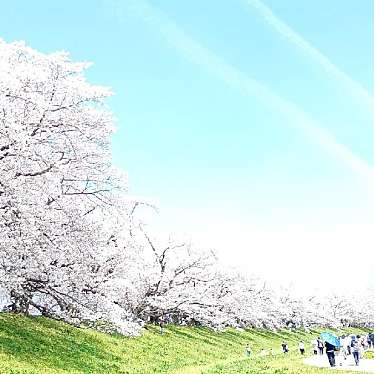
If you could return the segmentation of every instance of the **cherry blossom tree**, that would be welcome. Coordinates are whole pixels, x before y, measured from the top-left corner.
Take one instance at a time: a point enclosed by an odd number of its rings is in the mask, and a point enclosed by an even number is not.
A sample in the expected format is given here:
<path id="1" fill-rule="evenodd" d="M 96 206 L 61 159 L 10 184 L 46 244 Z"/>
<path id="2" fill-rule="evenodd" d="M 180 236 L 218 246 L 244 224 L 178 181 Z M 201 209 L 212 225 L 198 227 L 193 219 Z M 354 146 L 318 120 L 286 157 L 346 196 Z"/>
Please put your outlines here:
<path id="1" fill-rule="evenodd" d="M 27 47 L 23 42 L 7 43 L 0 40 L 0 168 L 2 177 L 0 183 L 0 287 L 5 290 L 10 302 L 8 308 L 17 312 L 29 313 L 31 307 L 46 315 L 57 315 L 64 318 L 109 318 L 111 312 L 115 311 L 117 323 L 122 311 L 116 299 L 114 284 L 118 281 L 123 248 L 110 252 L 110 238 L 115 230 L 126 231 L 127 205 L 123 198 L 126 187 L 126 176 L 111 165 L 110 137 L 114 130 L 113 116 L 105 105 L 105 99 L 112 94 L 109 89 L 89 84 L 85 79 L 84 73 L 90 64 L 71 62 L 67 53 L 44 54 Z"/>
<path id="2" fill-rule="evenodd" d="M 196 314 L 199 309 L 206 309 L 213 306 L 209 300 L 209 289 L 217 276 L 215 268 L 217 260 L 213 252 L 198 250 L 187 240 L 176 240 L 171 237 L 164 244 L 161 240 L 157 241 L 152 237 L 140 223 L 136 237 L 138 242 L 142 244 L 143 252 L 142 252 L 144 275 L 141 281 L 143 285 L 141 299 L 134 312 L 142 318 L 147 320 L 156 321 L 166 316 L 173 321 L 192 320 L 192 308 Z"/>

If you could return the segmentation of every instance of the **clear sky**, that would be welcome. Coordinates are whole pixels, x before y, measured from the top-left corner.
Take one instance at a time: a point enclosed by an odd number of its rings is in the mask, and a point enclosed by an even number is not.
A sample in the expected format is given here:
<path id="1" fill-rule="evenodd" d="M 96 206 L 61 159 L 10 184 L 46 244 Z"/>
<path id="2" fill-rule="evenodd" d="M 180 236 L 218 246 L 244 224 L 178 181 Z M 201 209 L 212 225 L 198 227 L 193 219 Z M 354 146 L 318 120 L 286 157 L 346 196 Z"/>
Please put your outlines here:
<path id="1" fill-rule="evenodd" d="M 100 0 L 48 2 L 47 0 L 3 2 L 0 14 L 0 36 L 7 41 L 24 40 L 32 47 L 45 52 L 68 50 L 74 60 L 86 60 L 95 62 L 88 75 L 91 82 L 111 86 L 116 94 L 109 103 L 118 120 L 118 131 L 113 138 L 113 161 L 129 173 L 130 194 L 158 201 L 160 216 L 152 219 L 161 230 L 190 233 L 198 243 L 219 250 L 224 260 L 275 281 L 292 282 L 307 287 L 319 287 L 323 281 L 319 275 L 327 265 L 339 272 L 351 270 L 359 272 L 363 287 L 374 283 L 373 235 L 374 231 L 374 101 L 374 55 L 372 44 L 374 33 L 374 4 L 371 0 L 349 1 L 239 0 L 224 1 L 208 0 L 173 1 L 169 0 Z"/>

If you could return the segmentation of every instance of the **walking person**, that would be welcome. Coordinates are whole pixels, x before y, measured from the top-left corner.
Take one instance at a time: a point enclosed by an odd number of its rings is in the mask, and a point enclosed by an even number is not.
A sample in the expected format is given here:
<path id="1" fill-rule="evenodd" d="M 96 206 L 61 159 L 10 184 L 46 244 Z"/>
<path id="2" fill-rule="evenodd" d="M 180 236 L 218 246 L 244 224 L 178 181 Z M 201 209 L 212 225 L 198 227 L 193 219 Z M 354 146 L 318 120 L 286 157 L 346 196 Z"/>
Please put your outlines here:
<path id="1" fill-rule="evenodd" d="M 160 334 L 163 335 L 164 333 L 164 320 L 162 316 L 159 320 Z"/>
<path id="2" fill-rule="evenodd" d="M 359 340 L 360 336 L 356 336 L 358 337 L 356 339 L 352 341 L 352 346 L 351 350 L 354 358 L 355 364 L 357 366 L 359 365 L 360 355 L 360 345 Z"/>
<path id="3" fill-rule="evenodd" d="M 350 336 L 346 336 L 344 340 L 344 345 L 346 349 L 347 355 L 351 355 L 351 344 L 352 340 Z"/>
<path id="4" fill-rule="evenodd" d="M 340 338 L 340 345 L 339 350 L 337 356 L 337 364 L 339 364 L 339 366 L 343 366 L 343 364 L 347 357 L 346 348 L 343 342 L 344 337 Z"/>
<path id="5" fill-rule="evenodd" d="M 284 354 L 288 353 L 289 349 L 288 350 L 288 346 L 286 342 L 283 342 L 282 345 L 282 350 Z"/>
<path id="6" fill-rule="evenodd" d="M 249 344 L 247 344 L 245 350 L 245 355 L 248 357 L 250 357 L 251 353 L 251 348 Z"/>
<path id="7" fill-rule="evenodd" d="M 368 336 L 368 345 L 369 349 L 374 348 L 374 333 L 369 333 Z"/>
<path id="8" fill-rule="evenodd" d="M 348 352 L 347 351 L 346 343 L 346 338 L 343 334 L 343 336 L 341 336 L 339 340 L 340 344 L 339 355 L 345 360 L 346 360 Z"/>
<path id="9" fill-rule="evenodd" d="M 315 339 L 311 341 L 311 343 L 313 350 L 313 354 L 316 355 L 318 354 L 318 343 L 317 339 Z"/>
<path id="10" fill-rule="evenodd" d="M 329 362 L 329 363 L 331 367 L 335 367 L 336 366 L 335 359 L 335 346 L 326 341 L 325 344 L 326 352 Z"/>
<path id="11" fill-rule="evenodd" d="M 323 355 L 324 351 L 324 347 L 323 342 L 319 336 L 317 339 L 317 344 L 320 355 Z"/>
<path id="12" fill-rule="evenodd" d="M 299 348 L 299 352 L 300 350 L 301 355 L 304 355 L 305 351 L 305 346 L 303 341 L 300 341 L 298 346 Z"/>
<path id="13" fill-rule="evenodd" d="M 362 344 L 362 347 L 364 351 L 368 349 L 368 338 L 365 334 L 365 336 L 363 336 L 361 340 Z"/>
<path id="14" fill-rule="evenodd" d="M 368 340 L 369 346 L 370 348 L 374 348 L 374 332 L 372 332 L 368 334 Z"/>
<path id="15" fill-rule="evenodd" d="M 365 339 L 366 338 L 362 337 L 359 339 L 360 355 L 360 359 L 362 359 L 364 355 L 366 345 L 365 347 Z"/>

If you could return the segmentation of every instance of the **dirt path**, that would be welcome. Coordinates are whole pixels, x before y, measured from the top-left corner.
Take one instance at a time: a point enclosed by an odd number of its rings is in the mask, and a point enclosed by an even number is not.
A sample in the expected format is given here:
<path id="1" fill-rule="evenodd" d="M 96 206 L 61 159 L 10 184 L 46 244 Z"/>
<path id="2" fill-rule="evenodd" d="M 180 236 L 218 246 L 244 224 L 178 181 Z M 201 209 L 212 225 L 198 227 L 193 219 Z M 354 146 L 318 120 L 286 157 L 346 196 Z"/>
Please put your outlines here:
<path id="1" fill-rule="evenodd" d="M 334 369 L 338 370 L 349 371 L 373 372 L 374 372 L 374 360 L 366 359 L 361 359 L 359 364 L 360 365 L 356 367 L 352 356 L 348 356 L 346 360 L 343 359 L 338 356 L 336 358 L 336 365 L 337 365 Z M 324 368 L 329 367 L 329 363 L 326 355 L 321 356 L 315 356 L 305 359 L 304 362 L 306 365 Z"/>

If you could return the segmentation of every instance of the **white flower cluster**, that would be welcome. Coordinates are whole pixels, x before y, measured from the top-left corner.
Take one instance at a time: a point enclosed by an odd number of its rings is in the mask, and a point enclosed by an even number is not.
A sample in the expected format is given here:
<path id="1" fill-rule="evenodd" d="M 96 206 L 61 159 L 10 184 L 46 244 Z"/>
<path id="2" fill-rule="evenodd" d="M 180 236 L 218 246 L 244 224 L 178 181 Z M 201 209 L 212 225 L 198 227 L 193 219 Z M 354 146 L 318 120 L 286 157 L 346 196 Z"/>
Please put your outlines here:
<path id="1" fill-rule="evenodd" d="M 110 138 L 114 128 L 112 115 L 103 102 L 112 93 L 108 89 L 91 85 L 85 81 L 84 73 L 89 64 L 71 62 L 67 53 L 41 54 L 20 42 L 8 43 L 0 40 L 0 285 L 8 301 L 7 308 L 17 312 L 29 313 L 35 311 L 41 314 L 75 320 L 105 318 L 119 325 L 122 331 L 136 331 L 128 321 L 119 323 L 120 316 L 128 313 L 118 302 L 118 287 L 112 287 L 121 276 L 119 267 L 123 262 L 123 251 L 119 250 L 110 252 L 110 238 L 117 231 L 123 231 L 126 226 L 127 204 L 121 199 L 126 189 L 126 177 L 111 165 Z"/>

